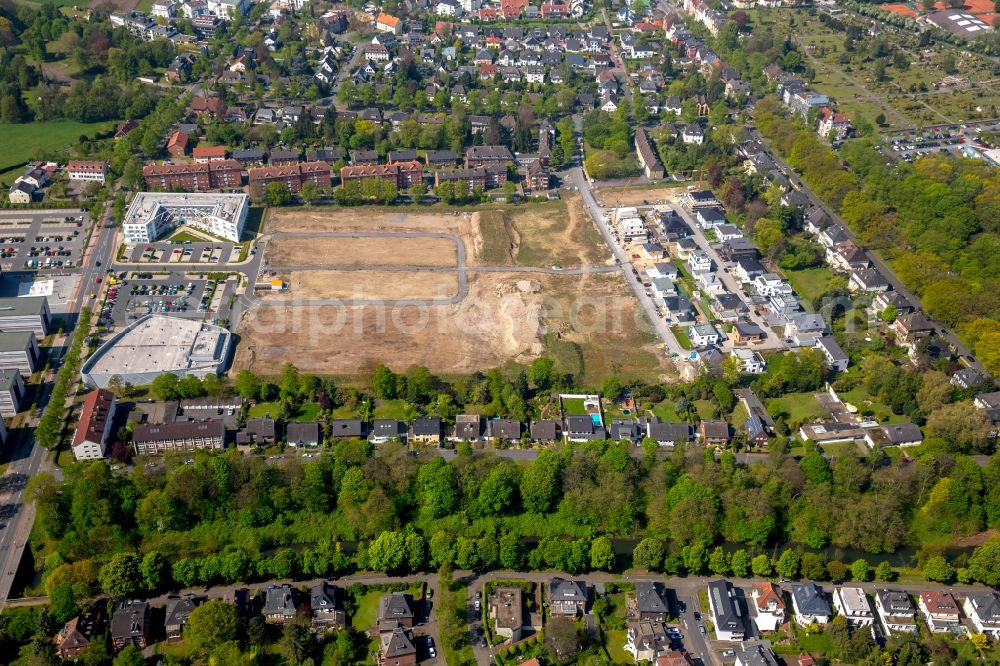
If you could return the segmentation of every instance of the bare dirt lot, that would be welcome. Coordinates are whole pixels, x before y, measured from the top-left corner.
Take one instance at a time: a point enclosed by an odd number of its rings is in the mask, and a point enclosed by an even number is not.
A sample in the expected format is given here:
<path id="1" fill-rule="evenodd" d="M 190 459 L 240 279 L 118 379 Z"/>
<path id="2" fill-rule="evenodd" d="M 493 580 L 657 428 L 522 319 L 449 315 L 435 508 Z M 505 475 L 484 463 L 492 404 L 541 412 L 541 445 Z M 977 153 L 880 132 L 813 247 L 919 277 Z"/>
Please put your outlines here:
<path id="1" fill-rule="evenodd" d="M 610 255 L 577 199 L 520 207 L 492 206 L 476 211 L 405 214 L 394 208 L 281 210 L 268 216 L 265 231 L 315 231 L 446 232 L 460 237 L 466 247 L 468 294 L 456 303 L 357 305 L 294 304 L 295 299 L 449 299 L 458 292 L 454 242 L 430 243 L 415 251 L 404 238 L 405 250 L 359 244 L 352 249 L 352 263 L 366 265 L 365 270 L 307 270 L 305 266 L 335 265 L 312 239 L 272 239 L 265 252 L 269 262 L 285 265 L 290 287 L 285 293 L 260 295 L 260 304 L 246 312 L 237 330 L 241 338 L 233 369 L 249 368 L 264 374 L 277 374 L 284 362 L 291 360 L 302 370 L 323 375 L 355 375 L 368 373 L 377 361 L 401 371 L 419 363 L 440 374 L 463 374 L 515 362 L 524 364 L 543 354 L 553 357 L 558 372 L 571 373 L 583 381 L 596 383 L 612 372 L 624 377 L 659 377 L 669 365 L 619 272 L 567 275 L 550 270 L 554 264 L 567 268 L 605 266 Z M 429 268 L 404 273 L 387 270 L 389 266 L 424 262 Z M 509 272 L 507 267 L 537 267 L 549 271 Z M 434 270 L 434 265 L 448 265 L 448 269 Z M 502 269 L 485 273 L 485 266 Z"/>
<path id="2" fill-rule="evenodd" d="M 278 237 L 268 240 L 267 253 L 271 267 L 315 265 L 369 264 L 374 265 L 455 266 L 457 262 L 457 248 L 455 242 L 446 238 L 415 237 L 382 238 L 376 237 Z"/>
<path id="3" fill-rule="evenodd" d="M 456 272 L 404 272 L 369 270 L 310 270 L 306 271 L 292 271 L 289 276 L 289 291 L 281 293 L 266 293 L 261 297 L 267 300 L 293 300 L 297 294 L 307 294 L 312 299 L 372 300 L 382 299 L 391 300 L 423 299 L 428 300 L 446 300 L 458 294 L 458 277 Z"/>
<path id="4" fill-rule="evenodd" d="M 379 361 L 401 371 L 415 364 L 422 364 L 439 373 L 465 373 L 501 365 L 511 360 L 529 361 L 542 353 L 542 298 L 522 277 L 493 273 L 470 276 L 468 297 L 457 304 L 424 306 L 282 307 L 255 308 L 244 319 L 239 330 L 242 338 L 234 365 L 236 369 L 249 368 L 265 374 L 277 374 L 285 361 L 292 359 L 300 369 L 323 374 L 348 375 L 358 373 Z"/>
<path id="5" fill-rule="evenodd" d="M 476 262 L 486 265 L 512 265 L 546 267 L 557 265 L 566 267 L 603 265 L 611 258 L 609 253 L 593 223 L 585 213 L 580 197 L 575 195 L 563 201 L 549 202 L 526 208 L 496 207 L 474 213 L 472 219 L 473 226 L 478 227 L 480 243 L 473 248 Z"/>
<path id="6" fill-rule="evenodd" d="M 651 205 L 675 199 L 688 190 L 685 185 L 677 187 L 654 187 L 632 188 L 603 188 L 595 190 L 595 197 L 605 205 L 609 207 Z"/>

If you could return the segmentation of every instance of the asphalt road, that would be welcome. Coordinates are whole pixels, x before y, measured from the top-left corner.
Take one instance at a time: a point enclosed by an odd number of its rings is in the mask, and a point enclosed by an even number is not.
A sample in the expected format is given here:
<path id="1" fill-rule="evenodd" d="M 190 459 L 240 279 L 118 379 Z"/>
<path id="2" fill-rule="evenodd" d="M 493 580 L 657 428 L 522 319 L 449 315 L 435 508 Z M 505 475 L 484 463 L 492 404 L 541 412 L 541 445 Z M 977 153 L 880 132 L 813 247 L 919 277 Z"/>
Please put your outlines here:
<path id="1" fill-rule="evenodd" d="M 715 273 L 728 291 L 737 296 L 747 305 L 749 318 L 766 333 L 765 342 L 752 346 L 755 351 L 783 350 L 785 346 L 784 342 L 773 332 L 768 324 L 761 315 L 757 313 L 752 303 L 748 303 L 743 293 L 742 287 L 734 276 L 722 268 L 730 262 L 724 262 L 719 254 L 709 243 L 701 227 L 688 210 L 681 206 L 671 204 L 670 206 L 691 228 L 694 234 L 692 238 L 699 248 L 707 253 L 715 264 Z"/>
<path id="2" fill-rule="evenodd" d="M 576 167 L 569 172 L 567 180 L 576 186 L 581 193 L 584 204 L 594 221 L 605 242 L 612 252 L 618 265 L 637 300 L 644 310 L 657 335 L 665 345 L 665 349 L 680 358 L 686 357 L 687 353 L 681 346 L 657 311 L 656 307 L 651 298 L 646 295 L 645 290 L 631 267 L 629 258 L 624 250 L 615 241 L 604 219 L 603 211 L 594 198 L 590 183 L 580 167 Z"/>

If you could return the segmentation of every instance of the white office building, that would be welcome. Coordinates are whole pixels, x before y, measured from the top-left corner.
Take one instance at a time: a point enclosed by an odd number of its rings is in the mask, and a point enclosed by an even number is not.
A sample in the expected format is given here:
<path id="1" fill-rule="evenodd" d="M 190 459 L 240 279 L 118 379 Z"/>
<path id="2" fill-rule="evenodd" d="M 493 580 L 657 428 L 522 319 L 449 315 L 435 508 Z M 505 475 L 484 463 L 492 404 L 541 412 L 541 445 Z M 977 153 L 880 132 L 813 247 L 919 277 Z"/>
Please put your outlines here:
<path id="1" fill-rule="evenodd" d="M 185 225 L 232 242 L 239 242 L 249 209 L 249 200 L 247 194 L 181 193 L 140 192 L 136 194 L 125 216 L 123 227 L 126 241 L 132 244 L 149 243 L 168 232 Z"/>

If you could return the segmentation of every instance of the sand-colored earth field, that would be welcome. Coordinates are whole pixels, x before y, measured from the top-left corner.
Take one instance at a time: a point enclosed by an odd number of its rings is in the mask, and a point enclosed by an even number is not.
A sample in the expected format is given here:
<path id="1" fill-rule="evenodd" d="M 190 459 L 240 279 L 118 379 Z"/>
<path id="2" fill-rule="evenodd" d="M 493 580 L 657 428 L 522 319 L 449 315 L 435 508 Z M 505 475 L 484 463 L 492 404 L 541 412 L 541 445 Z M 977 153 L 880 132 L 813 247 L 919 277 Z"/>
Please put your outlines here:
<path id="1" fill-rule="evenodd" d="M 434 300 L 446 300 L 458 294 L 458 276 L 456 272 L 434 271 L 405 272 L 370 270 L 310 270 L 306 271 L 291 271 L 288 292 L 266 293 L 261 297 L 268 300 L 280 300 L 292 302 L 300 295 L 307 294 L 310 299 L 371 300 L 407 300 L 411 299 Z"/>
<path id="2" fill-rule="evenodd" d="M 339 265 L 360 264 L 386 266 L 393 265 L 436 266 L 455 266 L 457 261 L 457 246 L 453 240 L 446 238 L 424 237 L 330 237 L 276 236 L 268 241 L 267 252 L 272 268 L 311 265 Z"/>
<path id="3" fill-rule="evenodd" d="M 477 210 L 410 213 L 391 208 L 328 208 L 269 211 L 264 231 L 271 236 L 264 256 L 290 284 L 287 292 L 258 294 L 258 304 L 245 312 L 237 330 L 241 338 L 233 369 L 249 368 L 265 375 L 278 374 L 283 363 L 290 360 L 302 370 L 323 375 L 367 375 L 378 361 L 400 371 L 420 363 L 436 373 L 454 375 L 530 361 L 544 353 L 554 358 L 557 370 L 598 384 L 604 375 L 658 377 L 669 365 L 620 272 L 568 275 L 552 269 L 606 268 L 610 253 L 576 195 L 568 200 L 519 207 L 490 205 Z M 406 232 L 447 233 L 460 237 L 465 249 L 467 294 L 461 299 L 455 241 L 450 239 L 404 236 Z M 281 232 L 355 232 L 392 232 L 392 238 L 282 237 Z M 388 301 L 382 305 L 320 303 L 323 299 Z M 430 301 L 419 305 L 392 302 L 407 299 Z M 337 269 L 347 263 L 366 267 L 362 270 Z M 392 270 L 402 264 L 422 267 L 408 271 Z"/>

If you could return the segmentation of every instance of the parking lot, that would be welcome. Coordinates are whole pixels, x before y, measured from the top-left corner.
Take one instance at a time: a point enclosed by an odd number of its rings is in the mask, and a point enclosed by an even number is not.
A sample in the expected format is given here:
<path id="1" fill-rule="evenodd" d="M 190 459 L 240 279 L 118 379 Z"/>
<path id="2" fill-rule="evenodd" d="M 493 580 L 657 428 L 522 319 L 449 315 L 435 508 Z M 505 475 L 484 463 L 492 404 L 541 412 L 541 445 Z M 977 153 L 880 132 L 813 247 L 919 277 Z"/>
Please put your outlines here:
<path id="1" fill-rule="evenodd" d="M 229 242 L 199 242 L 195 241 L 180 243 L 159 241 L 147 244 L 140 244 L 127 250 L 121 261 L 133 264 L 214 264 L 223 265 L 239 261 L 242 246 Z"/>
<path id="2" fill-rule="evenodd" d="M 4 271 L 25 270 L 36 270 L 40 271 L 78 267 L 81 257 L 87 222 L 87 213 L 74 210 L 61 211 L 0 211 L 0 266 Z"/>
<path id="3" fill-rule="evenodd" d="M 996 131 L 998 125 L 981 123 L 955 126 L 928 127 L 918 130 L 908 130 L 885 135 L 885 146 L 880 149 L 887 156 L 910 162 L 920 157 L 936 153 L 949 153 L 961 156 L 963 147 L 968 146 L 979 148 L 987 147 L 980 140 L 981 132 Z"/>
<path id="4" fill-rule="evenodd" d="M 164 314 L 201 320 L 228 319 L 230 311 L 229 300 L 234 288 L 233 283 L 228 281 L 217 283 L 213 280 L 192 278 L 181 272 L 167 274 L 135 273 L 109 274 L 105 301 L 102 305 L 100 324 L 109 328 L 126 325 L 130 322 L 148 314 Z M 95 295 L 100 290 L 101 284 L 94 284 Z"/>

